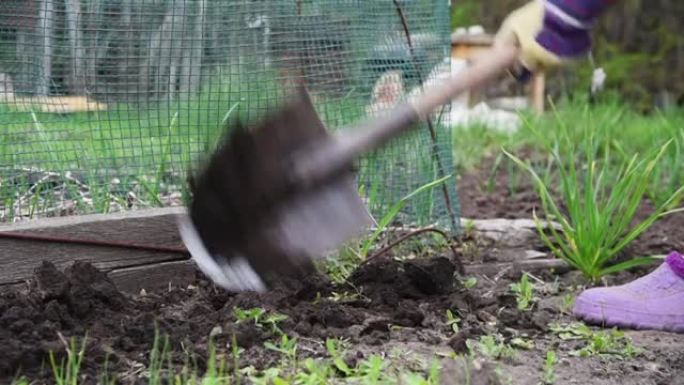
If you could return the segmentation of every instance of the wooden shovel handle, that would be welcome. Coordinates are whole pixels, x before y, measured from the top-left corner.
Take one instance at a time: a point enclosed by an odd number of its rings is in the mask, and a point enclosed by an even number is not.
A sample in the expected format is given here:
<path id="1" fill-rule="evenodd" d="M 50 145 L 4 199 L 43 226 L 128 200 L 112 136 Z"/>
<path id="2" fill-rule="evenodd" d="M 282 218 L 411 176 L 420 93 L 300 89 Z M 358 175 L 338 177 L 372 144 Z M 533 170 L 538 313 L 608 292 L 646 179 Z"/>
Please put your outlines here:
<path id="1" fill-rule="evenodd" d="M 513 66 L 518 56 L 518 48 L 511 46 L 496 46 L 478 56 L 471 66 L 439 84 L 426 89 L 421 95 L 399 105 L 383 116 L 366 121 L 357 128 L 348 130 L 327 146 L 315 150 L 313 154 L 296 163 L 296 170 L 293 170 L 297 180 L 305 184 L 315 183 L 347 168 L 356 158 L 381 146 L 391 139 L 413 127 L 436 109 L 464 92 L 485 85 Z"/>

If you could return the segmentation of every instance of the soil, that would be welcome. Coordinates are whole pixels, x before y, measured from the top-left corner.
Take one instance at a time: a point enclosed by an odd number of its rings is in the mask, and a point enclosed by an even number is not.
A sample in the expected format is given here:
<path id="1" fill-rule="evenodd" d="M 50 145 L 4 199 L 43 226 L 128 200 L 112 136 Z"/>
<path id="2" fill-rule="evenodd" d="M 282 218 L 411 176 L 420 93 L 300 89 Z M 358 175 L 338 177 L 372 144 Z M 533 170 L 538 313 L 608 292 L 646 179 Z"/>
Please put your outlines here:
<path id="1" fill-rule="evenodd" d="M 277 326 L 288 335 L 299 339 L 299 357 L 326 357 L 325 338 L 344 338 L 351 344 L 344 358 L 350 366 L 374 353 L 398 359 L 407 367 L 424 367 L 430 360 L 443 359 L 443 384 L 486 384 L 539 384 L 547 351 L 554 350 L 560 361 L 554 366 L 555 384 L 684 384 L 684 335 L 650 331 L 625 331 L 640 353 L 633 357 L 619 354 L 579 357 L 570 354 L 583 346 L 584 341 L 564 340 L 549 330 L 554 323 L 566 324 L 574 321 L 563 301 L 567 294 L 574 295 L 584 282 L 576 272 L 537 274 L 532 280 L 536 287 L 532 309 L 520 312 L 508 286 L 518 277 L 477 277 L 477 286 L 465 289 L 456 275 L 456 265 L 447 252 L 427 258 L 402 260 L 385 257 L 371 260 L 352 273 L 347 284 L 334 284 L 318 273 L 300 281 L 284 281 L 268 293 L 229 294 L 208 283 L 199 273 L 195 285 L 130 296 L 119 291 L 106 275 L 87 263 L 75 263 L 64 272 L 45 261 L 25 287 L 2 291 L 0 298 L 0 384 L 22 375 L 39 383 L 50 382 L 48 354 L 53 351 L 58 360 L 65 354 L 64 343 L 71 337 L 87 337 L 82 384 L 95 384 L 104 367 L 123 384 L 144 384 L 150 351 L 157 333 L 169 336 L 173 362 L 181 365 L 187 361 L 186 352 L 192 352 L 198 370 L 204 370 L 210 333 L 220 354 L 228 354 L 233 340 L 243 349 L 239 365 L 263 369 L 279 364 L 281 354 L 264 348 L 264 342 L 278 338 L 278 330 L 235 319 L 234 309 L 262 308 L 288 317 Z M 493 218 L 528 218 L 538 203 L 529 189 L 507 195 L 503 187 L 486 194 L 482 189 L 483 175 L 465 174 L 459 184 L 464 217 Z M 684 218 L 672 216 L 640 239 L 631 250 L 656 253 L 684 247 Z M 493 357 L 479 353 L 466 365 L 444 357 L 468 352 L 468 344 L 486 335 L 497 335 L 510 345 L 521 339 L 533 342 L 525 349 L 517 349 L 512 357 Z M 446 324 L 447 308 L 461 319 L 457 333 Z M 635 279 L 635 273 L 623 273 L 612 280 L 617 283 Z M 501 177 L 496 186 L 505 186 L 506 180 Z"/>

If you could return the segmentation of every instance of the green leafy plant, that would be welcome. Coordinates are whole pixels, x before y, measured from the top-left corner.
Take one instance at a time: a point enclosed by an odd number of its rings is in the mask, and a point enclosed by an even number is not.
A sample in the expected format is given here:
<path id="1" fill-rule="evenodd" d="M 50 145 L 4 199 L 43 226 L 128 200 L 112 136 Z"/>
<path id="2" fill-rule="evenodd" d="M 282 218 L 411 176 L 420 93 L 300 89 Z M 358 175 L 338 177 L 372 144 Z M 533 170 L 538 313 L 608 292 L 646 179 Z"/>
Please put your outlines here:
<path id="1" fill-rule="evenodd" d="M 533 285 L 529 281 L 529 277 L 527 273 L 524 273 L 521 278 L 519 282 L 514 283 L 510 284 L 510 290 L 514 293 L 516 297 L 517 307 L 518 310 L 525 311 L 530 310 L 534 299 L 534 289 Z"/>
<path id="2" fill-rule="evenodd" d="M 566 126 L 562 124 L 556 145 L 546 145 L 556 161 L 560 179 L 559 200 L 557 201 L 548 185 L 528 163 L 505 151 L 506 155 L 530 174 L 541 199 L 547 223 L 554 221 L 560 223 L 560 230 L 550 224 L 546 227 L 534 213 L 538 231 L 543 240 L 556 256 L 563 259 L 594 282 L 605 275 L 653 262 L 653 258 L 647 257 L 634 258 L 620 263 L 610 264 L 614 257 L 632 241 L 644 232 L 658 219 L 677 210 L 666 211 L 672 202 L 681 198 L 684 193 L 684 185 L 678 189 L 646 218 L 633 225 L 636 213 L 645 195 L 651 179 L 651 174 L 670 144 L 670 142 L 643 156 L 637 154 L 614 165 L 611 156 L 610 138 L 598 138 L 594 129 L 585 129 L 578 145 Z M 580 155 L 585 159 L 578 159 Z"/>

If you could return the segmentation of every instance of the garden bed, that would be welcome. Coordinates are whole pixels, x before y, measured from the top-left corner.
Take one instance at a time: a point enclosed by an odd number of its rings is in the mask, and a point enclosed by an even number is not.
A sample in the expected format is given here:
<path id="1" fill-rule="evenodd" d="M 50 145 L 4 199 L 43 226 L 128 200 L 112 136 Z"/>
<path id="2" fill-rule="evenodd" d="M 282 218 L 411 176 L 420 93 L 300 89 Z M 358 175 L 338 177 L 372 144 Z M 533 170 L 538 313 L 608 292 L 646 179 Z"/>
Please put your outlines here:
<path id="1" fill-rule="evenodd" d="M 216 357 L 225 359 L 225 375 L 248 382 L 276 374 L 293 384 L 295 370 L 301 383 L 319 369 L 320 383 L 371 383 L 373 365 L 380 365 L 386 382 L 409 383 L 419 377 L 441 384 L 678 384 L 684 377 L 684 335 L 649 331 L 627 331 L 623 334 L 577 324 L 570 314 L 572 299 L 586 282 L 576 271 L 534 271 L 527 278 L 532 288 L 529 306 L 519 309 L 520 296 L 511 291 L 511 284 L 520 284 L 520 274 L 513 269 L 470 276 L 460 282 L 453 279 L 457 266 L 446 251 L 419 258 L 408 258 L 410 252 L 399 251 L 365 263 L 350 275 L 347 283 L 333 283 L 320 274 L 301 282 L 284 282 L 274 291 L 264 294 L 245 293 L 234 295 L 219 291 L 198 274 L 197 282 L 188 287 L 174 287 L 132 296 L 123 293 L 102 273 L 87 263 L 77 263 L 63 273 L 50 264 L 42 264 L 26 286 L 7 289 L 0 298 L 0 382 L 23 376 L 38 383 L 53 379 L 47 353 L 54 351 L 58 361 L 65 356 L 65 340 L 87 336 L 80 384 L 102 383 L 104 375 L 120 384 L 152 384 L 158 375 L 169 376 L 169 367 L 178 375 L 183 368 L 203 375 Z M 506 175 L 497 176 L 492 192 L 483 189 L 488 173 L 465 173 L 459 183 L 464 218 L 529 218 L 538 203 L 533 192 L 524 185 L 510 195 Z M 684 247 L 684 214 L 676 214 L 659 223 L 633 244 L 628 252 L 659 254 Z M 496 263 L 502 244 L 484 249 L 477 235 L 469 235 L 459 246 L 460 257 L 469 264 Z M 629 281 L 652 267 L 617 275 L 609 278 L 611 284 Z M 168 336 L 169 348 L 162 366 L 158 361 L 164 336 Z M 314 368 L 308 358 L 318 360 Z"/>

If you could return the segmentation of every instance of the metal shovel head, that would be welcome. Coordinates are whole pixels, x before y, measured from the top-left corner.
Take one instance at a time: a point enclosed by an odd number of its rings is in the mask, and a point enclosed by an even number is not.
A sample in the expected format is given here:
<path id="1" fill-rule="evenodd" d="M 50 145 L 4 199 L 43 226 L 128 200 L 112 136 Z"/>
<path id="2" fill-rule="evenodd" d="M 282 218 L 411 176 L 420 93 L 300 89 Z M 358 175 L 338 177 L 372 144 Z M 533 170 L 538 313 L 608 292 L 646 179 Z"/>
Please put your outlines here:
<path id="1" fill-rule="evenodd" d="M 265 291 L 281 277 L 301 277 L 313 271 L 313 261 L 352 238 L 361 234 L 371 219 L 356 190 L 351 169 L 320 182 L 300 184 L 290 177 L 291 161 L 296 154 L 299 158 L 309 150 L 323 145 L 334 146 L 334 138 L 329 135 L 318 117 L 307 93 L 300 89 L 282 109 L 254 127 L 247 128 L 238 123 L 228 128 L 228 135 L 199 172 L 190 178 L 191 201 L 187 217 L 180 219 L 179 230 L 184 243 L 201 270 L 217 284 L 231 291 Z"/>

